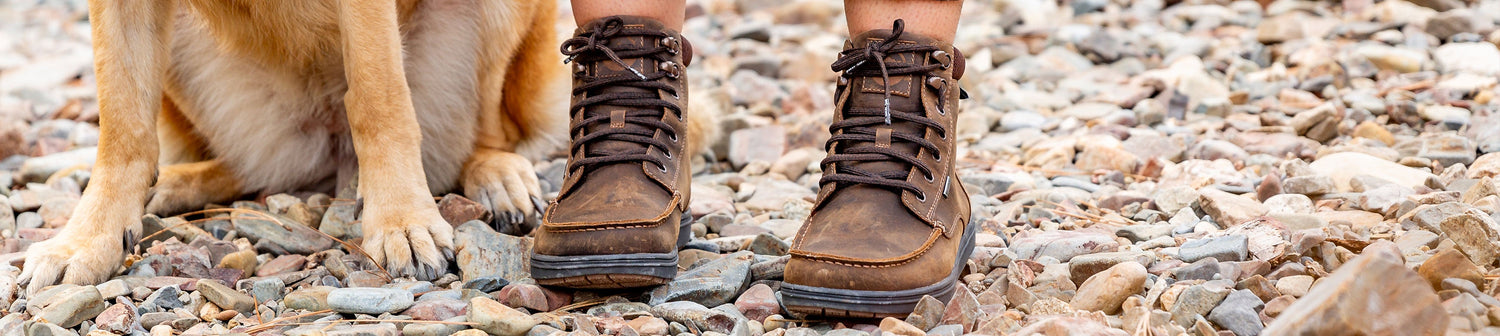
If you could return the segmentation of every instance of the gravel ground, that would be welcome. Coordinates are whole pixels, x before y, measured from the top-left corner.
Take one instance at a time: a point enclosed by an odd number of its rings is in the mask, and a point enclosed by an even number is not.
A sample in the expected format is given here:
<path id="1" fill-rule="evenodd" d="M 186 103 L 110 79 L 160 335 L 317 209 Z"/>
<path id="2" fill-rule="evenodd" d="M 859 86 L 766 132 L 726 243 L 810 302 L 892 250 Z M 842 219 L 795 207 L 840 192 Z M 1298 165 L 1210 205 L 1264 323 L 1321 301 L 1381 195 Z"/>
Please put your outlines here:
<path id="1" fill-rule="evenodd" d="M 90 172 L 99 131 L 84 1 L 0 1 L 0 180 L 12 180 L 0 223 L 0 335 L 108 334 L 419 335 L 664 335 L 689 333 L 723 335 L 1259 335 L 1375 335 L 1500 334 L 1500 223 L 1500 125 L 1500 48 L 1500 0 L 1390 0 L 1234 2 L 967 0 L 957 45 L 969 56 L 960 126 L 960 169 L 981 234 L 958 293 L 947 303 L 928 298 L 905 320 L 827 321 L 786 314 L 777 300 L 788 244 L 813 205 L 832 101 L 832 62 L 845 37 L 840 4 L 826 1 L 693 0 L 685 31 L 699 55 L 690 70 L 693 112 L 714 116 L 723 131 L 710 153 L 694 158 L 693 241 L 682 253 L 680 277 L 670 285 L 633 291 L 597 292 L 538 287 L 527 273 L 531 239 L 494 232 L 482 207 L 455 194 L 443 198 L 440 208 L 456 229 L 458 252 L 449 274 L 433 282 L 393 279 L 335 240 L 358 242 L 357 206 L 346 198 L 314 193 L 283 194 L 217 206 L 186 216 L 143 219 L 148 235 L 113 280 L 94 286 L 58 285 L 27 297 L 15 285 L 23 250 L 65 225 Z M 554 194 L 562 179 L 562 158 L 535 162 L 545 190 Z"/>

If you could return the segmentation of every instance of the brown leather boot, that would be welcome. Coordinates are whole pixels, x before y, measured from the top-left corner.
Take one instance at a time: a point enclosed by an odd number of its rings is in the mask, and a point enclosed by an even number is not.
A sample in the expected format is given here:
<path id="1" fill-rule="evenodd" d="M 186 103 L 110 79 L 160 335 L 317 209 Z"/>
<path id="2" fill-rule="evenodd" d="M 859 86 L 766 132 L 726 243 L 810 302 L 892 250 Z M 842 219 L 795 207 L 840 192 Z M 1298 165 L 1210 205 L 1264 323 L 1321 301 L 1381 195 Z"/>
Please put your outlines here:
<path id="1" fill-rule="evenodd" d="M 903 30 L 903 21 L 896 20 L 893 29 L 866 32 L 852 38 L 831 68 L 842 73 L 836 91 L 836 115 L 830 127 L 829 156 L 822 162 L 824 173 L 816 206 L 793 243 L 782 292 L 784 305 L 793 312 L 825 316 L 863 318 L 907 315 L 925 294 L 946 301 L 951 295 L 974 244 L 975 228 L 970 224 L 969 198 L 955 174 L 955 122 L 960 91 L 957 80 L 963 72 L 963 57 L 953 46 Z"/>
<path id="2" fill-rule="evenodd" d="M 689 162 L 685 157 L 683 110 L 688 104 L 684 71 L 692 50 L 678 32 L 665 28 L 659 22 L 643 17 L 618 16 L 599 19 L 579 27 L 574 37 L 564 42 L 561 50 L 573 64 L 573 90 L 570 135 L 572 139 L 566 175 L 558 197 L 544 213 L 542 226 L 536 231 L 534 253 L 531 262 L 532 275 L 539 284 L 580 288 L 626 288 L 664 284 L 676 276 L 678 250 L 690 237 L 686 212 L 689 201 Z"/>

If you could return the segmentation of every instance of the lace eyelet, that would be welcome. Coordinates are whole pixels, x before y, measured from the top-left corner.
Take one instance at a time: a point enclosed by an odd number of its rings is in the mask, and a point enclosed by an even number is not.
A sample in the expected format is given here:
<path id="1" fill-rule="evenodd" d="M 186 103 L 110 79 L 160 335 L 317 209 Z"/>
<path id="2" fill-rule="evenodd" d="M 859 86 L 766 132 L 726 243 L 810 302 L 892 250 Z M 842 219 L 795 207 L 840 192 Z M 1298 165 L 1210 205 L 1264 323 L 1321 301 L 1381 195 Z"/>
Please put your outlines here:
<path id="1" fill-rule="evenodd" d="M 933 76 L 935 77 L 929 77 L 927 81 L 926 81 L 929 86 L 935 89 L 941 90 L 946 84 L 946 79 L 939 77 Z"/>
<path id="2" fill-rule="evenodd" d="M 841 75 L 838 79 L 838 85 L 842 86 L 847 85 L 848 85 L 850 81 L 847 77 L 843 77 Z"/>
<path id="3" fill-rule="evenodd" d="M 925 203 L 927 200 L 925 193 L 917 193 L 918 201 L 921 202 Z"/>
<path id="4" fill-rule="evenodd" d="M 926 181 L 930 183 L 935 181 L 935 176 L 930 175 L 926 175 L 925 177 Z"/>
<path id="5" fill-rule="evenodd" d="M 670 151 L 664 151 L 662 152 L 666 158 L 670 159 L 674 157 L 673 156 Z"/>
<path id="6" fill-rule="evenodd" d="M 674 37 L 669 36 L 661 39 L 660 42 L 663 45 L 668 47 L 668 52 L 674 55 L 679 54 L 681 50 L 681 45 L 678 39 Z"/>
<path id="7" fill-rule="evenodd" d="M 948 69 L 952 66 L 953 59 L 952 55 L 942 50 L 932 52 L 932 56 L 938 59 L 943 69 Z"/>
<path id="8" fill-rule="evenodd" d="M 659 64 L 659 69 L 667 73 L 668 77 L 675 79 L 680 77 L 681 73 L 681 66 L 674 62 L 668 61 Z"/>
<path id="9" fill-rule="evenodd" d="M 574 70 L 575 74 L 581 74 L 586 73 L 586 68 L 583 64 L 579 63 L 574 63 Z"/>
<path id="10" fill-rule="evenodd" d="M 669 172 L 668 171 L 665 165 L 659 165 L 659 168 L 660 172 L 665 173 Z"/>

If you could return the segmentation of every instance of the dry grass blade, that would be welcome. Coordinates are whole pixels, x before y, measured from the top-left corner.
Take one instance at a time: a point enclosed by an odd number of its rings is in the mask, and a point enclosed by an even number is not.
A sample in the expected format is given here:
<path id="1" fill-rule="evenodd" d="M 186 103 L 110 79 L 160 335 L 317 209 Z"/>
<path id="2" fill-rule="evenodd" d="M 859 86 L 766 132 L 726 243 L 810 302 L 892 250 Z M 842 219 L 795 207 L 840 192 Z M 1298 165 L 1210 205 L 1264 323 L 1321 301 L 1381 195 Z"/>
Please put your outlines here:
<path id="1" fill-rule="evenodd" d="M 572 310 L 596 305 L 604 303 L 606 300 L 603 298 L 596 299 L 580 302 L 575 303 L 564 306 L 551 311 L 551 312 L 555 313 L 571 311 Z"/>
<path id="2" fill-rule="evenodd" d="M 331 313 L 333 310 L 323 310 L 319 311 L 309 312 L 291 316 L 284 316 L 273 320 L 269 322 L 250 327 L 246 332 L 250 334 L 254 334 L 276 327 L 276 324 L 286 321 L 320 314 Z"/>
<path id="3" fill-rule="evenodd" d="M 347 322 L 353 324 L 380 323 L 419 324 L 435 324 L 454 325 L 475 326 L 479 324 L 474 322 L 438 321 L 416 320 L 382 320 L 376 319 L 358 320 L 338 319 L 340 320 L 304 322 L 285 322 L 259 325 L 246 331 L 251 334 L 279 327 L 328 324 L 322 328 L 325 331 L 337 324 Z M 263 327 L 263 329 L 257 330 L 255 329 Z"/>
<path id="4" fill-rule="evenodd" d="M 154 237 L 163 233 L 168 232 L 172 229 L 183 226 L 187 226 L 209 221 L 221 219 L 254 219 L 254 217 L 239 217 L 231 216 L 226 218 L 212 217 L 202 218 L 188 221 L 166 227 L 161 230 L 141 238 L 137 243 L 140 244 L 145 242 Z"/>

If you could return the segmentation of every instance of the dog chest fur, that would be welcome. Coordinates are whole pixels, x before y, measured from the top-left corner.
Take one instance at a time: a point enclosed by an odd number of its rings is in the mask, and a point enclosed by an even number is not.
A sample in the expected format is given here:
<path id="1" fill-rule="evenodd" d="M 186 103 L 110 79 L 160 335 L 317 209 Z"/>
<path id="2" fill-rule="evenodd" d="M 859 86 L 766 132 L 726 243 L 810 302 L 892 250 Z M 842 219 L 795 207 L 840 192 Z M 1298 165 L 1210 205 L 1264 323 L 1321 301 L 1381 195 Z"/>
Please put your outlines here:
<path id="1" fill-rule="evenodd" d="M 173 61 L 168 78 L 168 96 L 192 126 L 191 134 L 161 133 L 164 164 L 191 162 L 206 156 L 222 160 L 244 184 L 244 190 L 271 193 L 301 188 L 329 178 L 343 165 L 353 165 L 355 156 L 344 113 L 345 76 L 338 38 L 337 8 L 331 1 L 192 0 L 189 6 L 179 6 L 172 46 Z M 522 36 L 499 28 L 516 18 L 510 1 L 447 0 L 405 1 L 399 3 L 407 79 L 423 135 L 423 163 L 432 192 L 446 192 L 456 188 L 463 163 L 473 151 L 480 113 L 498 113 L 499 106 L 480 108 L 483 101 L 499 102 L 500 92 L 481 92 L 480 85 L 487 77 L 505 74 L 482 71 L 500 61 L 484 57 L 514 51 Z"/>

